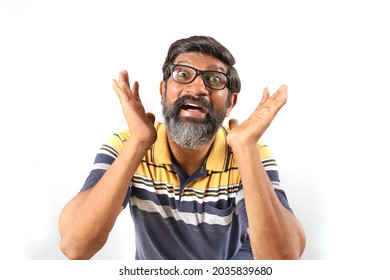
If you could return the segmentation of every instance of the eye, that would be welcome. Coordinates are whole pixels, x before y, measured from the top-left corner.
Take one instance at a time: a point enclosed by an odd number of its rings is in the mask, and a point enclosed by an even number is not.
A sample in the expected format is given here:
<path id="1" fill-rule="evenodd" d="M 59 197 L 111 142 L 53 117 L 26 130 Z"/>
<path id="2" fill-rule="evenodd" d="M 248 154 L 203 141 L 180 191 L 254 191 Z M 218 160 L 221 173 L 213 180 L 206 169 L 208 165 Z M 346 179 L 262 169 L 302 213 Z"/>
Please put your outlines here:
<path id="1" fill-rule="evenodd" d="M 210 83 L 215 84 L 219 84 L 221 81 L 220 77 L 216 76 L 210 76 L 212 77 L 208 77 L 210 78 L 208 79 Z"/>
<path id="2" fill-rule="evenodd" d="M 206 82 L 212 86 L 217 86 L 224 85 L 226 82 L 226 78 L 222 73 L 214 72 L 208 72 L 205 74 L 205 78 Z"/>
<path id="3" fill-rule="evenodd" d="M 189 81 L 191 80 L 193 76 L 193 72 L 192 69 L 184 67 L 176 67 L 173 72 L 174 76 L 173 75 L 174 80 L 181 82 Z"/>
<path id="4" fill-rule="evenodd" d="M 184 70 L 181 70 L 177 72 L 177 76 L 179 76 L 179 77 L 184 79 L 189 76 L 188 72 Z"/>

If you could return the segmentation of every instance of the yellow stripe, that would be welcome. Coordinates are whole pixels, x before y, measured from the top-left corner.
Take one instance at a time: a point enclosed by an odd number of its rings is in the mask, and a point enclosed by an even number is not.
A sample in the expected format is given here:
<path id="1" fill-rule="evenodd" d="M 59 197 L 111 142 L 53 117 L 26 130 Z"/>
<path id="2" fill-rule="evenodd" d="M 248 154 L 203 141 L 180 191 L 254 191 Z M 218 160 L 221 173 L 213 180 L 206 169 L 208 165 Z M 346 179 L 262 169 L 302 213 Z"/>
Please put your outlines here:
<path id="1" fill-rule="evenodd" d="M 274 157 L 273 156 L 271 152 L 267 146 L 260 140 L 259 140 L 257 144 L 258 149 L 260 154 L 260 158 L 263 160 L 269 159 Z"/>
<path id="2" fill-rule="evenodd" d="M 120 132 L 116 134 L 118 135 L 115 135 L 115 134 L 110 137 L 106 143 L 107 143 L 107 145 L 111 146 L 115 149 L 120 153 L 124 146 L 124 143 L 129 139 L 130 135 L 131 135 L 129 130 L 123 130 Z"/>
<path id="3" fill-rule="evenodd" d="M 224 186 L 238 185 L 241 180 L 233 155 L 231 156 L 227 165 L 226 160 L 228 157 L 228 147 L 226 143 L 226 130 L 220 129 L 217 134 L 216 140 L 211 151 L 207 162 L 208 176 L 199 179 L 191 183 L 188 187 L 204 192 L 206 189 L 215 187 Z M 166 128 L 163 124 L 156 122 L 155 126 L 158 131 L 159 138 L 153 147 L 153 153 L 147 153 L 144 158 L 144 161 L 140 164 L 135 173 L 143 177 L 152 178 L 156 182 L 169 182 L 172 186 L 180 187 L 180 182 L 179 177 L 172 168 L 168 143 L 166 133 Z M 107 144 L 113 147 L 120 153 L 123 148 L 125 143 L 131 135 L 130 131 L 127 129 L 117 133 L 118 136 L 114 135 L 108 140 Z M 259 141 L 257 146 L 262 160 L 273 159 L 271 152 L 263 142 Z M 220 171 L 210 174 L 210 169 Z M 276 164 L 273 160 L 265 165 Z M 222 171 L 225 167 L 229 168 L 227 172 Z"/>

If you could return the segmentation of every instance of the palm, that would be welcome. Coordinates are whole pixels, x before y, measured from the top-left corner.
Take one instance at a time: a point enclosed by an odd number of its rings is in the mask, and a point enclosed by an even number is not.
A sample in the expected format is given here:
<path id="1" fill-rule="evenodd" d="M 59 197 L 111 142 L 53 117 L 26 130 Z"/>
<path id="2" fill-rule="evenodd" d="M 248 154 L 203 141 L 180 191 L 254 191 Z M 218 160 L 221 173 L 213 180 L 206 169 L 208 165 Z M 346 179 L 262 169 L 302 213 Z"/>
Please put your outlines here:
<path id="1" fill-rule="evenodd" d="M 230 132 L 227 140 L 230 145 L 232 145 L 240 143 L 245 144 L 257 142 L 269 126 L 279 111 L 287 101 L 287 86 L 283 85 L 271 96 L 269 96 L 269 92 L 267 88 L 264 90 L 262 99 L 261 101 L 249 118 L 239 125 L 236 120 L 231 120 L 229 124 L 230 126 Z"/>
<path id="2" fill-rule="evenodd" d="M 150 142 L 154 142 L 156 136 L 156 132 L 153 125 L 154 119 L 154 115 L 150 113 L 146 113 L 143 105 L 139 96 L 139 86 L 138 81 L 134 83 L 132 88 L 130 88 L 129 80 L 127 71 L 123 71 L 119 73 L 119 77 L 118 82 L 115 80 L 113 80 L 113 87 L 119 98 L 122 108 L 124 114 L 130 130 L 133 136 L 138 136 L 140 141 Z"/>

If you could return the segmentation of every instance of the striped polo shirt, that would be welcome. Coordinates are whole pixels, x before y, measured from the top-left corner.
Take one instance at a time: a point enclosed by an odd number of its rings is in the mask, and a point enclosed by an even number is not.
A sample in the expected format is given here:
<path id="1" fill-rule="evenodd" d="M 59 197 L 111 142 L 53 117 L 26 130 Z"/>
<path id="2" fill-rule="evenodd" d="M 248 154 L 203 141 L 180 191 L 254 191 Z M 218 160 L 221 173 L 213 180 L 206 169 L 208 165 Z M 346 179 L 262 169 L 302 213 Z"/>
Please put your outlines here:
<path id="1" fill-rule="evenodd" d="M 135 230 L 136 252 L 136 259 L 243 259 L 253 259 L 249 238 L 247 231 L 248 225 L 241 179 L 231 148 L 227 145 L 226 138 L 229 128 L 221 127 L 218 131 L 206 161 L 189 177 L 180 167 L 172 156 L 168 144 L 166 126 L 162 123 L 156 122 L 157 139 L 145 155 L 132 178 L 123 206 L 129 204 Z M 85 190 L 94 186 L 120 153 L 126 141 L 131 135 L 128 129 L 115 134 L 102 146 L 97 155 L 92 169 L 82 189 Z M 266 145 L 259 142 L 258 148 L 263 165 L 282 204 L 291 211 L 285 194 L 280 185 L 276 163 Z"/>

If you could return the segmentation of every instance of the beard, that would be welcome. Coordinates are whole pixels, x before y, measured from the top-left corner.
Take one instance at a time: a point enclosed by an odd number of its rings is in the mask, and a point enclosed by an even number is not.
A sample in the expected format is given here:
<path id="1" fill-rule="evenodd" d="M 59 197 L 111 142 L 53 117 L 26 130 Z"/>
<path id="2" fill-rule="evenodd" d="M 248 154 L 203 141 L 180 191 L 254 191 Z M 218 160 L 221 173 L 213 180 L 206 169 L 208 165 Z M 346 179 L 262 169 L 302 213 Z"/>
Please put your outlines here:
<path id="1" fill-rule="evenodd" d="M 213 140 L 216 133 L 222 125 L 225 118 L 228 106 L 228 99 L 222 111 L 218 113 L 208 100 L 203 97 L 195 97 L 191 95 L 185 95 L 179 98 L 170 106 L 167 103 L 166 93 L 165 91 L 163 101 L 163 114 L 167 127 L 168 137 L 181 147 L 191 150 L 198 150 L 204 145 L 209 143 Z M 195 102 L 208 110 L 206 117 L 202 119 L 187 117 L 180 117 L 180 111 L 185 104 L 191 102 Z"/>

